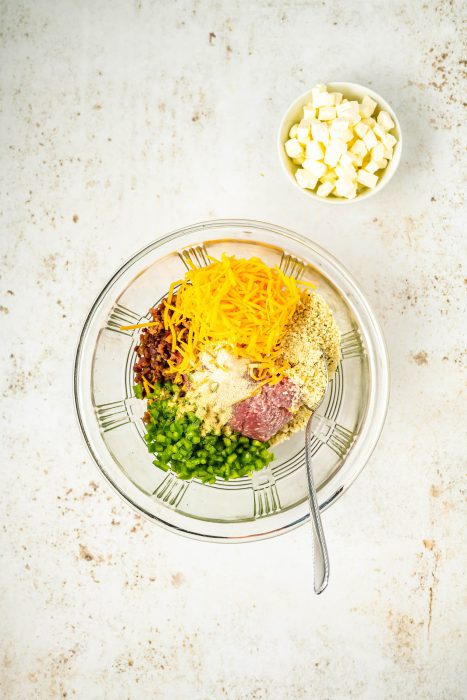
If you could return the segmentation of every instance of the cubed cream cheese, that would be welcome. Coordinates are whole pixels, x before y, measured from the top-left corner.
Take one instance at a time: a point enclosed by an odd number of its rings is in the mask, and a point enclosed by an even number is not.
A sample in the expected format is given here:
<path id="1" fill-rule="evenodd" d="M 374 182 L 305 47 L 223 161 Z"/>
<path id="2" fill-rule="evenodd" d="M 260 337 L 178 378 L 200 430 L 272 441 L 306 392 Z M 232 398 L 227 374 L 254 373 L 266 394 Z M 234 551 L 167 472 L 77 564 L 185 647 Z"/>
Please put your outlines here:
<path id="1" fill-rule="evenodd" d="M 383 146 L 384 150 L 384 151 L 383 155 L 384 159 L 391 160 L 393 156 L 393 150 L 392 148 L 388 148 L 385 146 Z"/>
<path id="2" fill-rule="evenodd" d="M 318 179 L 326 173 L 327 169 L 326 165 L 322 162 L 317 160 L 310 160 L 306 159 L 303 164 L 303 168 L 305 169 Z"/>
<path id="3" fill-rule="evenodd" d="M 323 144 L 317 141 L 313 140 L 306 145 L 306 158 L 310 160 L 315 160 L 319 161 L 323 159 L 325 154 L 325 150 Z"/>
<path id="4" fill-rule="evenodd" d="M 311 119 L 302 119 L 299 124 L 296 139 L 302 143 L 306 143 L 307 137 L 311 136 L 310 135 Z"/>
<path id="5" fill-rule="evenodd" d="M 318 119 L 322 121 L 327 121 L 334 120 L 336 117 L 336 108 L 333 106 L 329 106 L 325 107 L 322 107 L 318 109 Z"/>
<path id="6" fill-rule="evenodd" d="M 359 169 L 357 176 L 357 181 L 367 187 L 372 188 L 376 186 L 379 177 L 371 173 L 364 169 Z"/>
<path id="7" fill-rule="evenodd" d="M 285 144 L 285 148 L 287 155 L 291 158 L 296 158 L 302 155 L 303 151 L 303 148 L 296 138 L 290 138 Z"/>
<path id="8" fill-rule="evenodd" d="M 370 173 L 374 173 L 379 169 L 378 162 L 377 162 L 372 159 L 365 166 L 365 170 L 366 170 Z"/>
<path id="9" fill-rule="evenodd" d="M 324 159 L 324 162 L 331 167 L 335 167 L 339 161 L 341 156 L 347 149 L 346 143 L 336 140 L 332 140 L 326 147 L 326 151 Z"/>
<path id="10" fill-rule="evenodd" d="M 314 107 L 315 105 L 316 107 L 315 102 L 318 96 L 322 93 L 323 93 L 327 92 L 327 88 L 326 85 L 322 84 L 317 84 L 311 91 L 312 97 L 312 102 Z"/>
<path id="11" fill-rule="evenodd" d="M 371 117 L 374 111 L 377 106 L 377 104 L 373 99 L 366 95 L 365 95 L 362 100 L 359 106 L 359 112 L 362 118 L 366 118 Z"/>
<path id="12" fill-rule="evenodd" d="M 343 166 L 340 162 L 335 168 L 335 171 L 339 179 L 349 179 L 353 181 L 356 180 L 357 174 L 357 170 L 351 165 L 347 165 Z"/>
<path id="13" fill-rule="evenodd" d="M 318 120 L 312 120 L 311 125 L 311 132 L 313 140 L 326 144 L 329 140 L 329 127 L 324 123 Z"/>
<path id="14" fill-rule="evenodd" d="M 343 133 L 349 129 L 350 124 L 348 120 L 340 117 L 335 118 L 330 126 L 330 138 L 339 138 L 339 134 Z"/>
<path id="15" fill-rule="evenodd" d="M 291 139 L 296 138 L 298 131 L 298 124 L 294 124 L 291 128 L 289 132 L 289 138 Z"/>
<path id="16" fill-rule="evenodd" d="M 376 161 L 381 161 L 384 157 L 384 146 L 382 143 L 378 143 L 372 148 L 371 153 L 372 159 Z"/>
<path id="17" fill-rule="evenodd" d="M 338 117 L 343 117 L 349 120 L 351 123 L 360 119 L 359 110 L 359 106 L 357 101 L 351 100 L 353 101 L 344 102 L 337 106 L 336 109 Z"/>
<path id="18" fill-rule="evenodd" d="M 378 138 L 378 139 L 382 140 L 383 136 L 387 135 L 386 134 L 386 131 L 378 124 L 377 124 L 373 127 L 373 131 Z"/>
<path id="19" fill-rule="evenodd" d="M 317 178 L 308 171 L 302 168 L 298 168 L 295 174 L 296 179 L 300 187 L 308 189 L 314 189 L 317 183 Z"/>
<path id="20" fill-rule="evenodd" d="M 355 198 L 357 189 L 356 183 L 349 179 L 345 178 L 338 178 L 335 183 L 335 190 L 338 195 L 347 198 Z"/>
<path id="21" fill-rule="evenodd" d="M 353 145 L 351 146 L 350 151 L 355 154 L 360 156 L 364 156 L 367 152 L 367 150 L 368 150 L 364 141 L 360 139 L 357 139 Z"/>
<path id="22" fill-rule="evenodd" d="M 348 151 L 347 151 L 342 154 L 340 158 L 339 163 L 342 167 L 353 166 L 354 164 L 354 154 Z"/>
<path id="23" fill-rule="evenodd" d="M 397 142 L 396 138 L 392 135 L 388 133 L 384 132 L 382 138 L 381 136 L 381 140 L 383 144 L 386 148 L 391 149 L 394 147 Z"/>
<path id="24" fill-rule="evenodd" d="M 369 129 L 369 128 L 365 123 L 361 121 L 354 127 L 354 131 L 360 139 L 364 139 L 363 138 Z"/>
<path id="25" fill-rule="evenodd" d="M 337 178 L 337 176 L 334 170 L 329 170 L 322 176 L 321 176 L 320 180 L 322 183 L 326 182 L 330 182 L 334 184 Z"/>
<path id="26" fill-rule="evenodd" d="M 316 192 L 318 196 L 323 197 L 327 197 L 333 191 L 335 186 L 333 182 L 328 181 L 323 183 L 318 187 Z"/>
<path id="27" fill-rule="evenodd" d="M 351 151 L 350 150 L 350 154 L 352 159 L 352 164 L 356 167 L 361 167 L 363 162 L 363 156 L 358 154 L 356 154 Z"/>
<path id="28" fill-rule="evenodd" d="M 318 109 L 322 107 L 333 106 L 335 105 L 335 98 L 333 93 L 323 92 L 317 94 L 313 101 L 313 106 Z"/>
<path id="29" fill-rule="evenodd" d="M 363 140 L 366 146 L 369 151 L 375 146 L 376 146 L 378 142 L 377 138 L 374 133 L 373 130 L 369 129 L 368 130 L 364 136 L 363 135 Z"/>
<path id="30" fill-rule="evenodd" d="M 310 120 L 316 117 L 316 111 L 311 102 L 309 102 L 304 106 L 303 111 L 303 118 L 306 119 L 310 119 Z"/>
<path id="31" fill-rule="evenodd" d="M 302 154 L 296 158 L 294 158 L 293 157 L 292 162 L 297 165 L 302 165 L 302 164 L 305 160 L 305 156 L 306 155 Z"/>
<path id="32" fill-rule="evenodd" d="M 377 121 L 380 126 L 387 131 L 391 130 L 394 126 L 394 123 L 391 117 L 387 111 L 381 110 L 377 117 Z"/>

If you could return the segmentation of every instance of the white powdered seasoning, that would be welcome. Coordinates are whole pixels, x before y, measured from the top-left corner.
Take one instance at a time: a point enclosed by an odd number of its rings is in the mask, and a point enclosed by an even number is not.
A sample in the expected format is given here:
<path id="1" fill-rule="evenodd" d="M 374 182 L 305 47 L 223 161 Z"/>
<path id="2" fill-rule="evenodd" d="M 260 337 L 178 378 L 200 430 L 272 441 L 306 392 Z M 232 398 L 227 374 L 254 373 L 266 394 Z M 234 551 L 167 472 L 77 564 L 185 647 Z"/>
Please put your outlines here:
<path id="1" fill-rule="evenodd" d="M 213 346 L 209 351 L 205 350 L 201 355 L 202 368 L 190 375 L 190 386 L 186 399 L 204 423 L 205 432 L 217 431 L 231 419 L 233 405 L 251 395 L 255 383 L 248 376 L 248 360 L 234 357 L 226 348 Z"/>
<path id="2" fill-rule="evenodd" d="M 304 428 L 310 415 L 310 408 L 314 410 L 320 401 L 326 389 L 326 374 L 322 356 L 324 350 L 330 380 L 340 362 L 340 333 L 334 319 L 330 308 L 323 298 L 317 294 L 311 293 L 298 306 L 291 320 L 283 345 L 283 357 L 292 365 L 287 375 L 300 386 L 303 400 L 306 406 L 301 406 L 292 420 L 288 423 L 271 439 L 271 443 L 278 443 L 288 438 L 291 434 Z"/>

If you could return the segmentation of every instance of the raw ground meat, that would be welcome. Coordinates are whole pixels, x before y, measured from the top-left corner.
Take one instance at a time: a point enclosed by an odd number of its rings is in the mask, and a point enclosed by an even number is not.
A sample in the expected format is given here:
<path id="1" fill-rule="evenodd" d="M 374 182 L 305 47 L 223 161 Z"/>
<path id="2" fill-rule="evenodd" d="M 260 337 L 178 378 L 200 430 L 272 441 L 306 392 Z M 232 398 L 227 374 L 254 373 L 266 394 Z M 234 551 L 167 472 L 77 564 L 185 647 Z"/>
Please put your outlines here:
<path id="1" fill-rule="evenodd" d="M 286 378 L 274 386 L 264 385 L 260 394 L 246 399 L 236 404 L 233 408 L 233 414 L 229 424 L 232 429 L 241 433 L 245 436 L 265 442 L 274 435 L 293 418 L 293 412 L 298 406 L 300 399 L 300 388 L 290 380 Z"/>

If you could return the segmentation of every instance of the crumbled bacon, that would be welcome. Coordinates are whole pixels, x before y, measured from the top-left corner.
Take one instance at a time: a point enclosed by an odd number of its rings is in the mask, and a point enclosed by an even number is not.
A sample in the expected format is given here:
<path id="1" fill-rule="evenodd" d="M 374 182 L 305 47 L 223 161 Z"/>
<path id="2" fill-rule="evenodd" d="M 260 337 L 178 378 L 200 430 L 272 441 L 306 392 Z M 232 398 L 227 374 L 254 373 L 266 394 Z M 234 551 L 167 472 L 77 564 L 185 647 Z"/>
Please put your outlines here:
<path id="1" fill-rule="evenodd" d="M 169 362 L 178 364 L 181 359 L 180 352 L 172 350 L 172 340 L 171 333 L 164 328 L 163 319 L 166 301 L 164 299 L 157 307 L 150 310 L 153 320 L 159 322 L 159 325 L 143 328 L 140 335 L 139 344 L 135 349 L 136 354 L 138 359 L 133 368 L 135 373 L 134 378 L 135 383 L 141 385 L 143 389 L 143 396 L 146 396 L 146 390 L 143 379 L 150 384 L 167 379 L 174 381 L 174 377 L 169 371 Z M 182 326 L 178 326 L 177 332 L 182 330 Z"/>

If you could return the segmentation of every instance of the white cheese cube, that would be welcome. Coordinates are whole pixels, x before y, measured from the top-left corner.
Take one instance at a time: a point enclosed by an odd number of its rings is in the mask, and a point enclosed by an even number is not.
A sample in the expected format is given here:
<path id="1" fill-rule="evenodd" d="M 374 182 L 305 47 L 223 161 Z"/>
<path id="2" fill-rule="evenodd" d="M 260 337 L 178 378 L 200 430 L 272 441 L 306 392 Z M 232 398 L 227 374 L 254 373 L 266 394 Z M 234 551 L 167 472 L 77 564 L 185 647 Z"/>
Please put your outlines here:
<path id="1" fill-rule="evenodd" d="M 382 140 L 382 138 L 386 135 L 386 131 L 378 124 L 376 124 L 373 128 L 373 130 L 378 139 Z"/>
<path id="2" fill-rule="evenodd" d="M 374 130 L 369 129 L 365 135 L 364 134 L 363 140 L 368 150 L 370 150 L 377 145 L 378 141 L 373 131 Z"/>
<path id="3" fill-rule="evenodd" d="M 294 139 L 292 138 L 296 138 L 298 131 L 298 124 L 294 124 L 291 128 L 289 132 L 289 138 Z"/>
<path id="4" fill-rule="evenodd" d="M 323 197 L 327 197 L 334 189 L 334 183 L 327 181 L 329 182 L 325 182 L 318 187 L 316 191 L 317 195 Z"/>
<path id="5" fill-rule="evenodd" d="M 315 140 L 326 144 L 329 140 L 329 129 L 327 125 L 320 121 L 316 119 L 317 120 L 312 120 L 311 125 L 311 132 L 313 140 Z"/>
<path id="6" fill-rule="evenodd" d="M 391 130 L 394 126 L 394 122 L 388 112 L 381 110 L 377 117 L 377 121 L 380 126 L 387 131 Z"/>
<path id="7" fill-rule="evenodd" d="M 374 111 L 377 106 L 377 104 L 373 99 L 368 96 L 364 96 L 361 103 L 359 107 L 359 112 L 362 118 L 366 118 L 371 117 Z"/>
<path id="8" fill-rule="evenodd" d="M 365 169 L 366 170 L 370 173 L 374 173 L 378 170 L 380 169 L 378 163 L 372 159 L 366 164 Z"/>
<path id="9" fill-rule="evenodd" d="M 333 105 L 328 107 L 322 107 L 318 109 L 318 119 L 322 121 L 327 121 L 334 120 L 336 117 L 336 109 Z"/>
<path id="10" fill-rule="evenodd" d="M 345 178 L 340 178 L 336 180 L 335 186 L 335 190 L 338 195 L 342 197 L 349 198 L 355 198 L 357 189 L 356 183 L 349 179 Z"/>
<path id="11" fill-rule="evenodd" d="M 336 92 L 331 94 L 335 95 L 334 96 L 335 101 L 334 103 L 336 106 L 341 104 L 343 99 L 343 94 L 341 93 Z"/>
<path id="12" fill-rule="evenodd" d="M 353 145 L 351 146 L 350 151 L 355 154 L 362 157 L 366 154 L 368 150 L 364 141 L 360 139 L 357 139 Z"/>
<path id="13" fill-rule="evenodd" d="M 316 111 L 311 102 L 309 102 L 304 105 L 303 112 L 303 118 L 306 119 L 310 119 L 310 120 L 316 117 Z"/>
<path id="14" fill-rule="evenodd" d="M 387 148 L 385 145 L 384 147 L 384 159 L 391 160 L 393 156 L 393 149 L 391 148 Z"/>
<path id="15" fill-rule="evenodd" d="M 326 151 L 324 161 L 328 166 L 335 167 L 337 164 L 342 154 L 347 150 L 347 146 L 344 142 L 336 140 L 332 140 L 326 147 Z"/>
<path id="16" fill-rule="evenodd" d="M 335 172 L 339 179 L 349 179 L 353 181 L 356 180 L 357 174 L 357 170 L 351 165 L 343 166 L 340 164 L 335 167 Z"/>
<path id="17" fill-rule="evenodd" d="M 285 148 L 287 155 L 291 158 L 297 158 L 303 154 L 303 148 L 296 138 L 290 138 L 285 144 Z"/>
<path id="18" fill-rule="evenodd" d="M 340 158 L 339 163 L 342 167 L 352 166 L 354 165 L 353 158 L 354 158 L 354 154 L 353 154 L 348 151 L 347 151 L 342 154 Z"/>
<path id="19" fill-rule="evenodd" d="M 318 108 L 325 107 L 334 106 L 335 102 L 334 93 L 323 92 L 319 93 L 313 101 L 313 106 L 318 109 Z"/>
<path id="20" fill-rule="evenodd" d="M 354 139 L 354 134 L 353 132 L 350 128 L 340 134 L 339 134 L 338 138 L 343 141 L 347 143 L 348 143 Z"/>
<path id="21" fill-rule="evenodd" d="M 384 158 L 384 146 L 383 144 L 378 142 L 372 149 L 371 152 L 372 159 L 378 162 Z"/>
<path id="22" fill-rule="evenodd" d="M 313 140 L 306 144 L 306 156 L 307 160 L 315 160 L 319 161 L 323 159 L 325 154 L 325 150 L 323 144 L 317 141 Z"/>
<path id="23" fill-rule="evenodd" d="M 326 165 L 322 162 L 317 160 L 310 160 L 306 159 L 303 164 L 303 168 L 305 169 L 318 179 L 326 173 L 327 169 Z"/>
<path id="24" fill-rule="evenodd" d="M 383 133 L 383 137 L 382 135 L 381 140 L 383 144 L 386 148 L 391 149 L 394 147 L 397 142 L 397 139 L 392 135 L 388 133 L 384 132 Z"/>
<path id="25" fill-rule="evenodd" d="M 317 183 L 317 178 L 312 175 L 309 171 L 299 168 L 295 174 L 296 179 L 300 187 L 308 189 L 314 189 Z"/>
<path id="26" fill-rule="evenodd" d="M 297 165 L 302 165 L 302 164 L 305 160 L 305 155 L 303 154 L 296 158 L 292 158 L 292 162 Z"/>
<path id="27" fill-rule="evenodd" d="M 315 101 L 320 94 L 328 91 L 326 85 L 322 84 L 317 84 L 311 91 L 312 97 L 312 102 L 314 107 L 315 105 Z"/>
<path id="28" fill-rule="evenodd" d="M 368 117 L 370 118 L 365 118 L 361 121 L 369 127 L 372 128 L 376 125 L 377 121 L 372 117 Z"/>
<path id="29" fill-rule="evenodd" d="M 353 153 L 351 149 L 349 151 L 350 158 L 351 156 L 352 164 L 356 167 L 361 167 L 363 160 L 364 156 L 362 155 Z"/>
<path id="30" fill-rule="evenodd" d="M 358 136 L 361 140 L 364 136 L 367 132 L 369 128 L 369 127 L 361 121 L 354 127 L 354 131 Z"/>
<path id="31" fill-rule="evenodd" d="M 357 174 L 357 181 L 367 187 L 372 188 L 376 186 L 379 177 L 371 173 L 364 169 L 360 169 Z"/>
<path id="32" fill-rule="evenodd" d="M 360 121 L 359 108 L 358 101 L 347 101 L 349 102 L 344 102 L 337 106 L 336 109 L 338 117 L 343 117 L 347 119 L 351 123 Z"/>
<path id="33" fill-rule="evenodd" d="M 334 119 L 330 127 L 330 134 L 331 138 L 335 137 L 338 138 L 340 133 L 347 131 L 349 128 L 349 120 L 342 118 L 338 117 Z"/>
<path id="34" fill-rule="evenodd" d="M 388 161 L 384 158 L 383 158 L 379 161 L 378 162 L 378 169 L 384 169 L 387 167 L 388 163 Z"/>
<path id="35" fill-rule="evenodd" d="M 302 119 L 298 126 L 297 137 L 296 137 L 299 142 L 304 143 L 306 142 L 306 140 L 310 135 L 311 120 L 307 119 Z"/>
<path id="36" fill-rule="evenodd" d="M 337 178 L 337 175 L 336 175 L 334 170 L 328 170 L 320 179 L 321 183 L 329 182 L 333 184 L 334 184 Z"/>

